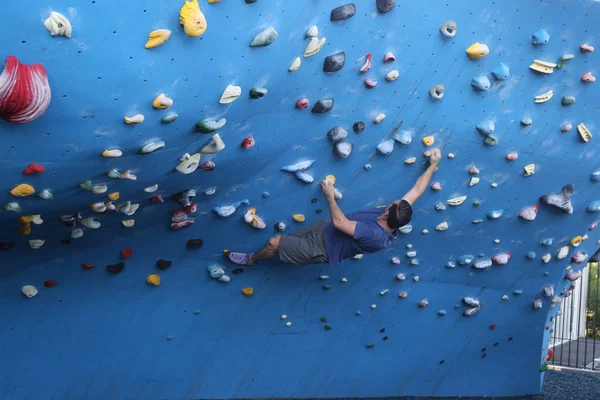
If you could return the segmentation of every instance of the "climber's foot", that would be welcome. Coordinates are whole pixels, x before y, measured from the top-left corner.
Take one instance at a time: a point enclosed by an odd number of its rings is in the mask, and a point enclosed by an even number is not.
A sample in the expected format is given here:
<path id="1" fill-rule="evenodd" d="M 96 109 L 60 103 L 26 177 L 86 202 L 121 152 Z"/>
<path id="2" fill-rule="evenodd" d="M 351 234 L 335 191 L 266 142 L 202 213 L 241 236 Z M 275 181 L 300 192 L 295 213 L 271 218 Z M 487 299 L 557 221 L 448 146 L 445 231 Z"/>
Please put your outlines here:
<path id="1" fill-rule="evenodd" d="M 256 264 L 256 262 L 253 262 L 252 259 L 251 254 L 234 252 L 230 251 L 227 251 L 226 254 L 227 258 L 233 263 L 239 265 L 251 266 Z"/>

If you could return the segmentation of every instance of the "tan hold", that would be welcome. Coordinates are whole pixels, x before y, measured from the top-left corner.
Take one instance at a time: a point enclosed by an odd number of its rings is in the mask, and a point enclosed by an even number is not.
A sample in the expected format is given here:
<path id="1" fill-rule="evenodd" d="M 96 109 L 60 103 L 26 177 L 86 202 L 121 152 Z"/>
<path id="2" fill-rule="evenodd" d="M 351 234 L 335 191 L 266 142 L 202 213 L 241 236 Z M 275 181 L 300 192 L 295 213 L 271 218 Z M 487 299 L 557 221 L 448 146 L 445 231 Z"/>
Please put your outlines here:
<path id="1" fill-rule="evenodd" d="M 461 196 L 459 197 L 458 197 L 447 200 L 447 204 L 449 205 L 456 206 L 461 205 L 467 198 L 467 196 Z"/>
<path id="2" fill-rule="evenodd" d="M 589 129 L 582 123 L 577 126 L 577 128 L 579 133 L 581 137 L 586 143 L 590 141 L 592 138 L 591 131 L 590 133 Z"/>
<path id="3" fill-rule="evenodd" d="M 529 176 L 534 175 L 535 171 L 535 164 L 529 164 L 524 167 L 524 176 Z"/>
<path id="4" fill-rule="evenodd" d="M 304 222 L 305 220 L 305 216 L 302 214 L 293 214 L 292 219 L 296 222 Z"/>
<path id="5" fill-rule="evenodd" d="M 407 159 L 403 162 L 408 165 L 413 164 L 416 162 L 416 158 L 414 157 L 412 157 Z"/>
<path id="6" fill-rule="evenodd" d="M 159 109 L 163 109 L 161 110 L 167 109 L 171 107 L 173 103 L 173 100 L 167 97 L 166 97 L 164 93 L 162 93 L 156 97 L 152 104 L 154 108 Z"/>
<path id="7" fill-rule="evenodd" d="M 553 97 L 553 91 L 551 90 L 541 95 L 535 96 L 534 99 L 535 103 L 543 103 L 549 100 Z"/>
<path id="8" fill-rule="evenodd" d="M 386 115 L 383 113 L 379 113 L 381 114 L 377 115 L 373 121 L 376 124 L 378 124 L 385 119 Z"/>
<path id="9" fill-rule="evenodd" d="M 319 52 L 326 42 L 326 38 L 319 39 L 315 37 L 313 37 L 307 46 L 304 52 L 304 57 L 306 58 L 316 54 Z"/>
<path id="10" fill-rule="evenodd" d="M 296 57 L 290 66 L 289 69 L 290 72 L 296 71 L 300 68 L 301 64 L 301 59 L 300 57 Z"/>
<path id="11" fill-rule="evenodd" d="M 135 116 L 129 117 L 125 116 L 124 119 L 125 123 L 128 124 L 139 124 L 143 122 L 145 118 L 143 114 L 136 114 Z"/>
<path id="12" fill-rule="evenodd" d="M 132 228 L 135 224 L 135 220 L 131 219 L 127 220 L 124 220 L 121 222 L 124 227 L 128 228 Z"/>
<path id="13" fill-rule="evenodd" d="M 533 64 L 531 64 L 529 68 L 538 72 L 540 72 L 546 74 L 551 74 L 554 72 L 554 68 L 556 68 L 557 64 L 538 60 L 534 60 Z"/>

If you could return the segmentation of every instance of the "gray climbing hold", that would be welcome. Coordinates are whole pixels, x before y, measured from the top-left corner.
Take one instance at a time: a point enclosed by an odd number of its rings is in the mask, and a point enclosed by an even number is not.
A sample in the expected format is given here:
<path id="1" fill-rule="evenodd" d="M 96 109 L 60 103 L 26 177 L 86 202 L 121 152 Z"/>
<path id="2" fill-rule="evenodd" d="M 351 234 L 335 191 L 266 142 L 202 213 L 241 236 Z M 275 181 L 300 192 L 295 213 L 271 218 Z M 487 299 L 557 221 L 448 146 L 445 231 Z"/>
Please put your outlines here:
<path id="1" fill-rule="evenodd" d="M 587 210 L 588 212 L 595 213 L 600 211 L 600 200 L 597 200 L 592 202 L 588 205 Z"/>
<path id="2" fill-rule="evenodd" d="M 295 174 L 297 178 L 306 183 L 310 183 L 314 182 L 314 180 L 313 176 L 307 173 L 305 173 L 301 171 L 296 171 Z"/>
<path id="3" fill-rule="evenodd" d="M 173 122 L 178 118 L 178 114 L 176 113 L 171 113 L 162 118 L 161 123 L 164 124 L 169 124 Z"/>
<path id="4" fill-rule="evenodd" d="M 390 11 L 394 8 L 396 4 L 395 0 L 376 0 L 376 4 L 378 9 L 380 13 L 386 13 Z"/>
<path id="5" fill-rule="evenodd" d="M 498 210 L 493 210 L 488 213 L 487 216 L 490 219 L 496 219 L 500 218 L 503 214 L 504 210 L 500 209 L 496 209 Z"/>
<path id="6" fill-rule="evenodd" d="M 51 191 L 48 189 L 44 189 L 40 191 L 35 195 L 45 200 L 51 200 L 53 199 L 53 195 Z"/>
<path id="7" fill-rule="evenodd" d="M 491 71 L 491 72 L 493 76 L 496 80 L 505 80 L 510 76 L 510 72 L 509 68 L 506 64 L 502 63 L 501 63 L 496 67 Z"/>
<path id="8" fill-rule="evenodd" d="M 252 99 L 258 99 L 263 97 L 267 94 L 268 90 L 265 88 L 254 88 L 254 87 L 250 89 L 249 94 Z"/>
<path id="9" fill-rule="evenodd" d="M 554 206 L 562 210 L 568 214 L 573 214 L 573 206 L 571 202 L 571 198 L 573 194 L 573 187 L 571 184 L 567 184 L 562 188 L 561 192 L 540 196 L 540 202 L 549 205 Z"/>
<path id="10" fill-rule="evenodd" d="M 490 259 L 483 259 L 485 260 L 480 260 L 472 264 L 472 268 L 480 270 L 486 269 L 492 266 L 492 260 Z"/>
<path id="11" fill-rule="evenodd" d="M 515 289 L 513 292 L 514 295 L 520 295 L 524 292 L 520 289 Z"/>
<path id="12" fill-rule="evenodd" d="M 274 229 L 279 232 L 284 232 L 287 227 L 287 226 L 284 221 L 279 221 L 281 222 L 277 222 L 274 226 Z"/>
<path id="13" fill-rule="evenodd" d="M 532 35 L 532 42 L 534 45 L 538 45 L 547 44 L 550 38 L 550 35 L 543 29 L 541 29 L 537 31 Z"/>
<path id="14" fill-rule="evenodd" d="M 116 169 L 111 169 L 105 174 L 109 177 L 113 179 L 118 179 L 120 178 L 120 174 L 118 170 Z"/>
<path id="15" fill-rule="evenodd" d="M 485 144 L 490 146 L 494 146 L 498 144 L 498 139 L 495 135 L 491 134 L 490 135 L 486 135 L 484 142 Z"/>
<path id="16" fill-rule="evenodd" d="M 395 140 L 391 139 L 380 143 L 377 147 L 377 152 L 378 150 L 381 154 L 386 155 L 390 154 L 394 149 L 394 141 Z"/>
<path id="17" fill-rule="evenodd" d="M 370 170 L 372 167 L 373 166 L 369 163 L 368 163 L 364 165 L 365 170 Z"/>
<path id="18" fill-rule="evenodd" d="M 277 31 L 272 27 L 268 27 L 260 33 L 254 37 L 250 45 L 252 47 L 268 46 L 275 42 L 278 36 Z"/>
<path id="19" fill-rule="evenodd" d="M 445 37 L 452 38 L 456 35 L 457 31 L 457 24 L 453 21 L 446 21 L 441 25 L 440 30 L 440 31 Z"/>
<path id="20" fill-rule="evenodd" d="M 443 98 L 445 90 L 444 86 L 440 84 L 439 84 L 432 86 L 429 91 L 430 96 L 436 100 L 439 100 Z"/>
<path id="21" fill-rule="evenodd" d="M 562 105 L 570 105 L 574 103 L 575 103 L 576 99 L 574 96 L 563 96 L 562 101 L 561 100 Z"/>
<path id="22" fill-rule="evenodd" d="M 532 119 L 529 117 L 525 117 L 520 121 L 522 126 L 528 126 L 532 125 Z"/>
<path id="23" fill-rule="evenodd" d="M 406 131 L 405 129 L 394 134 L 393 139 L 398 142 L 404 145 L 409 145 L 412 141 L 412 137 L 410 133 L 411 132 Z"/>
<path id="24" fill-rule="evenodd" d="M 446 210 L 446 206 L 441 202 L 437 202 L 435 206 L 435 209 L 439 211 L 443 211 Z"/>
<path id="25" fill-rule="evenodd" d="M 347 158 L 351 153 L 353 148 L 353 143 L 349 142 L 338 142 L 334 147 L 333 151 L 335 155 L 343 159 Z"/>
<path id="26" fill-rule="evenodd" d="M 495 129 L 495 125 L 494 121 L 488 120 L 484 120 L 477 125 L 476 128 L 479 132 L 480 133 L 484 135 L 488 135 L 494 133 Z"/>
<path id="27" fill-rule="evenodd" d="M 475 199 L 474 199 L 472 204 L 474 205 L 472 206 L 479 207 L 481 204 L 481 200 L 477 198 Z"/>
<path id="28" fill-rule="evenodd" d="M 473 224 L 479 224 L 483 222 L 483 219 L 475 219 L 477 220 L 473 220 L 472 223 Z"/>
<path id="29" fill-rule="evenodd" d="M 341 52 L 336 54 L 328 56 L 324 59 L 323 71 L 328 73 L 332 73 L 338 71 L 342 69 L 345 63 L 345 52 Z"/>
<path id="30" fill-rule="evenodd" d="M 328 98 L 326 99 L 321 99 L 316 102 L 313 107 L 311 111 L 313 113 L 326 113 L 332 109 L 334 105 L 334 99 L 332 98 Z"/>
<path id="31" fill-rule="evenodd" d="M 447 311 L 442 309 L 440 310 L 438 310 L 437 314 L 441 316 L 445 316 L 447 313 Z"/>
<path id="32" fill-rule="evenodd" d="M 574 55 L 572 54 L 565 54 L 561 56 L 557 65 L 558 69 L 559 68 L 565 67 L 564 66 L 568 60 L 570 60 L 574 58 Z"/>
<path id="33" fill-rule="evenodd" d="M 331 11 L 330 18 L 331 21 L 342 21 L 350 18 L 354 16 L 356 9 L 355 4 L 351 3 L 349 4 L 343 5 L 339 7 L 335 8 Z"/>
<path id="34" fill-rule="evenodd" d="M 200 133 L 205 133 L 203 134 L 211 133 L 223 127 L 226 123 L 227 122 L 225 118 L 221 118 L 221 119 L 217 121 L 213 120 L 207 120 L 209 119 L 202 120 L 196 123 L 196 130 Z"/>
<path id="35" fill-rule="evenodd" d="M 16 202 L 6 202 L 8 203 L 4 203 L 3 207 L 6 211 L 13 212 L 21 212 L 22 209 L 21 209 L 20 205 Z"/>
<path id="36" fill-rule="evenodd" d="M 532 251 L 530 251 L 526 253 L 526 258 L 530 259 L 531 260 L 535 259 L 536 257 L 536 253 Z"/>
<path id="37" fill-rule="evenodd" d="M 491 83 L 486 75 L 479 75 L 481 76 L 474 77 L 471 82 L 472 87 L 476 90 L 482 91 L 486 91 L 491 87 Z"/>
<path id="38" fill-rule="evenodd" d="M 340 126 L 337 126 L 329 130 L 327 134 L 329 139 L 336 143 L 345 140 L 348 135 L 348 131 Z"/>

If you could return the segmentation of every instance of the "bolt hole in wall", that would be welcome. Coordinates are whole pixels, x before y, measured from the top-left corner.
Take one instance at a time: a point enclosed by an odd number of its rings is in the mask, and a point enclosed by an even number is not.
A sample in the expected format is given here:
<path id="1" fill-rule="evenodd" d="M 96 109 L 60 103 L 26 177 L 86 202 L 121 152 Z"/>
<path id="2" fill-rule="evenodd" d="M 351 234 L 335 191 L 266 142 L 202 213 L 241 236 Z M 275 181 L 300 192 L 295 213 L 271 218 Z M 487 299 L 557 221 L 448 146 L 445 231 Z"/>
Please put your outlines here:
<path id="1" fill-rule="evenodd" d="M 0 139 L 11 146 L 0 163 L 3 169 L 1 250 L 0 315 L 7 327 L 0 389 L 16 398 L 109 396 L 178 398 L 464 396 L 513 396 L 538 393 L 547 364 L 589 366 L 596 326 L 588 308 L 572 300 L 592 289 L 587 259 L 596 257 L 598 198 L 596 88 L 593 79 L 598 36 L 585 31 L 600 19 L 598 7 L 562 2 L 524 4 L 515 0 L 478 2 L 477 12 L 467 0 L 450 3 L 373 0 L 357 2 L 336 22 L 332 12 L 340 3 L 155 0 L 150 11 L 143 0 L 121 3 L 56 1 L 24 8 L 19 0 L 5 0 L 6 23 L 1 25 L 3 60 L 18 71 L 36 70 L 35 93 L 9 79 L 0 79 Z M 245 252 L 256 250 L 285 223 L 287 234 L 329 216 L 318 182 L 333 174 L 343 212 L 384 206 L 403 196 L 426 169 L 432 145 L 443 150 L 440 166 L 413 208 L 413 218 L 387 249 L 336 265 L 288 266 L 277 260 L 239 269 L 222 256 L 224 249 Z M 343 50 L 346 62 L 334 73 L 324 72 L 325 59 Z M 332 140 L 328 134 L 335 126 L 348 131 L 359 120 L 366 128 Z M 15 372 L 24 362 L 48 373 Z M 162 384 L 147 386 L 148 364 Z M 308 160 L 315 162 L 300 171 L 280 171 Z M 4 92 L 24 101 L 22 109 L 5 99 Z M 62 351 L 47 350 L 49 339 Z M 567 120 L 577 129 L 562 130 Z M 221 385 L 224 376 L 236 385 Z"/>

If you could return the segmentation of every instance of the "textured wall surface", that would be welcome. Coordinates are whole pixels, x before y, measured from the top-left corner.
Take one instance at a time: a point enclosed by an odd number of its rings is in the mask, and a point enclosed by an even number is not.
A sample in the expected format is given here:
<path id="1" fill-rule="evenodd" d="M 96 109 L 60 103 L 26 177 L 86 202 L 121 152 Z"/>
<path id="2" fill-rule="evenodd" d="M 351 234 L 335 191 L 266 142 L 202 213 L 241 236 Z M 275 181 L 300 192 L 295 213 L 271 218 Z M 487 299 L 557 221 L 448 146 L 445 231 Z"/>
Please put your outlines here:
<path id="1" fill-rule="evenodd" d="M 392 12 L 379 14 L 374 0 L 357 1 L 357 15 L 343 22 L 330 22 L 329 14 L 341 1 L 226 0 L 211 4 L 199 1 L 209 25 L 203 37 L 187 37 L 177 20 L 182 1 L 34 0 L 3 0 L 0 59 L 13 55 L 25 64 L 43 63 L 53 92 L 50 107 L 40 119 L 19 126 L 0 119 L 1 203 L 18 200 L 22 213 L 0 210 L 0 241 L 16 241 L 11 251 L 0 251 L 0 399 L 75 399 L 438 396 L 517 395 L 539 393 L 549 331 L 559 306 L 544 296 L 542 311 L 531 306 L 547 283 L 560 295 L 571 283 L 563 279 L 570 259 L 556 260 L 555 253 L 575 236 L 589 233 L 589 239 L 570 251 L 596 251 L 597 231 L 587 231 L 597 217 L 585 208 L 600 195 L 590 175 L 598 166 L 598 83 L 581 82 L 583 73 L 599 74 L 596 53 L 580 52 L 580 44 L 599 45 L 600 3 L 589 0 L 553 1 L 398 0 Z M 205 267 L 218 261 L 230 274 L 234 267 L 222 257 L 223 248 L 249 252 L 266 242 L 276 221 L 286 221 L 290 231 L 329 215 L 317 181 L 333 173 L 344 196 L 339 205 L 346 212 L 387 204 L 405 194 L 426 166 L 421 138 L 432 134 L 444 155 L 432 182 L 441 182 L 441 192 L 427 191 L 414 207 L 413 232 L 399 237 L 387 250 L 339 265 L 288 266 L 275 261 L 248 268 L 225 285 L 210 278 Z M 174 170 L 183 154 L 198 152 L 211 138 L 194 131 L 198 119 L 227 117 L 227 123 L 219 132 L 227 147 L 212 157 L 216 170 L 183 175 Z M 131 218 L 111 211 L 95 214 L 88 204 L 108 200 L 78 187 L 86 178 L 120 193 L 120 200 L 141 204 Z M 517 218 L 520 211 L 569 183 L 575 187 L 573 215 L 542 205 L 534 222 Z M 198 190 L 196 224 L 173 232 L 169 227 L 171 212 L 181 207 L 169 196 L 190 187 Z M 467 266 L 446 269 L 445 264 L 465 254 L 489 256 L 504 252 L 513 253 L 510 262 L 480 271 Z M 96 218 L 103 226 L 65 244 L 71 233 L 57 217 L 78 212 Z M 261 232 L 244 223 L 245 206 L 226 219 L 210 211 L 246 198 L 268 225 Z M 306 30 L 314 24 L 328 41 L 319 53 L 303 60 L 299 71 L 288 72 L 289 65 L 307 47 Z M 338 125 L 348 129 L 354 151 L 345 161 L 334 156 L 326 131 Z M 50 36 L 42 24 L 52 9 L 71 19 L 73 37 Z M 376 145 L 400 129 L 410 130 L 414 141 L 386 156 L 376 153 Z M 297 99 L 335 98 L 334 110 L 324 115 L 294 108 Z M 314 184 L 305 184 L 279 167 L 312 158 Z M 53 190 L 53 201 L 33 196 L 16 199 L 8 191 L 21 182 Z M 566 52 L 576 57 L 549 76 L 528 69 L 534 59 L 555 62 Z M 168 43 L 151 50 L 143 48 L 149 31 L 162 28 L 174 31 Z M 486 119 L 495 121 L 498 146 L 487 146 L 474 126 Z M 269 47 L 249 48 L 253 36 L 271 25 L 280 37 Z M 345 50 L 346 66 L 334 74 L 322 72 L 324 57 Z M 40 214 L 45 221 L 26 236 L 19 234 L 18 215 Z M 242 86 L 242 97 L 227 106 L 217 103 L 223 91 L 230 84 Z M 470 61 L 464 50 L 476 41 L 489 45 L 489 56 Z M 463 317 L 462 297 L 479 298 L 484 307 L 473 317 Z M 121 274 L 109 275 L 104 266 L 121 261 L 122 248 L 134 249 Z M 104 173 L 112 168 L 133 170 L 138 181 L 108 179 Z M 167 146 L 150 155 L 137 156 L 138 147 L 154 140 L 164 140 Z M 175 101 L 168 112 L 152 109 L 152 100 L 162 92 Z M 486 92 L 472 90 L 471 78 L 486 73 L 493 86 Z M 459 32 L 452 40 L 440 35 L 439 26 L 449 19 L 457 22 Z M 490 73 L 501 61 L 510 67 L 511 75 L 506 81 L 495 81 Z M 151 203 L 143 188 L 157 183 L 165 203 Z M 530 35 L 543 27 L 550 35 L 549 44 L 533 46 Z M 465 194 L 464 204 L 437 212 L 435 204 Z M 434 102 L 427 93 L 432 85 L 445 84 L 445 98 Z M 582 121 L 596 137 L 584 144 L 575 128 Z M 46 166 L 44 174 L 27 176 L 21 172 L 30 162 Z M 480 170 L 480 184 L 470 187 L 468 170 L 474 163 Z M 251 87 L 267 87 L 267 96 L 253 101 L 247 94 Z M 418 265 L 412 267 L 404 256 L 408 243 L 417 251 Z M 544 104 L 534 104 L 534 96 L 552 89 L 555 97 Z M 39 295 L 28 299 L 19 292 L 24 284 L 37 286 Z M 123 116 L 144 113 L 141 125 L 124 125 Z M 156 272 L 163 278 L 160 287 L 146 286 L 145 277 Z M 373 66 L 365 75 L 358 72 L 367 53 L 373 54 Z M 197 251 L 185 248 L 189 238 L 203 238 L 204 246 Z M 174 123 L 163 126 L 160 119 L 172 110 L 180 115 Z M 121 148 L 122 158 L 102 158 L 102 150 Z M 170 269 L 161 272 L 154 265 L 159 258 L 174 261 Z M 387 82 L 384 75 L 394 68 L 400 72 L 397 81 Z M 249 135 L 257 144 L 247 151 L 239 145 Z M 535 163 L 535 175 L 523 177 L 523 166 Z M 367 125 L 358 135 L 350 127 L 359 119 Z M 291 221 L 294 212 L 307 215 L 304 225 Z M 365 89 L 364 77 L 380 81 L 376 88 Z M 499 220 L 485 218 L 494 209 L 505 210 Z M 29 248 L 30 239 L 46 240 L 39 250 Z M 574 105 L 561 106 L 562 96 L 576 96 Z M 388 50 L 397 55 L 394 63 L 382 63 Z M 450 229 L 438 233 L 434 227 L 446 220 Z M 120 225 L 123 219 L 136 220 L 131 230 Z M 243 287 L 254 287 L 252 298 L 239 292 Z M 371 121 L 381 112 L 388 116 L 378 125 Z M 515 162 L 504 159 L 510 151 L 520 154 Z M 215 185 L 217 194 L 205 196 L 202 191 Z M 561 127 L 570 121 L 574 129 L 563 134 Z M 548 252 L 554 256 L 547 265 L 540 258 Z M 57 282 L 51 289 L 42 284 L 47 278 Z M 533 119 L 530 127 L 519 124 L 524 117 Z M 325 315 L 332 330 L 325 330 L 321 317 Z M 82 269 L 81 262 L 93 263 L 95 269 Z M 402 257 L 401 265 L 389 263 L 392 257 Z M 417 157 L 416 164 L 404 165 L 408 157 Z M 406 281 L 394 280 L 399 271 L 406 275 Z M 524 256 L 531 250 L 538 255 L 531 261 Z M 549 248 L 539 243 L 552 237 Z"/>

